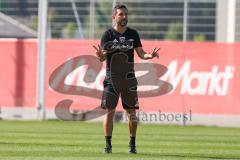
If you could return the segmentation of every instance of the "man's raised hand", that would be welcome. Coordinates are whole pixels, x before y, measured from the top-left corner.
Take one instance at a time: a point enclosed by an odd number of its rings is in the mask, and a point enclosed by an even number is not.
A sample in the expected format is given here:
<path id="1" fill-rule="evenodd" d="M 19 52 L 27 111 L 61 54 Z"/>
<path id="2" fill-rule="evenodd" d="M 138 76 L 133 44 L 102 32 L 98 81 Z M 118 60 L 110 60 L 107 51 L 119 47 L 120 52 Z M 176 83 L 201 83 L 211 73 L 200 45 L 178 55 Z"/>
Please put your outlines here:
<path id="1" fill-rule="evenodd" d="M 106 52 L 104 49 L 103 51 L 100 45 L 99 44 L 97 48 L 94 44 L 93 47 L 96 51 L 96 53 L 97 57 L 101 60 L 99 61 L 104 61 L 106 57 Z"/>
<path id="2" fill-rule="evenodd" d="M 153 59 L 155 57 L 159 58 L 159 53 L 157 52 L 161 49 L 160 48 L 156 49 L 158 48 L 154 48 L 153 52 L 151 54 Z"/>

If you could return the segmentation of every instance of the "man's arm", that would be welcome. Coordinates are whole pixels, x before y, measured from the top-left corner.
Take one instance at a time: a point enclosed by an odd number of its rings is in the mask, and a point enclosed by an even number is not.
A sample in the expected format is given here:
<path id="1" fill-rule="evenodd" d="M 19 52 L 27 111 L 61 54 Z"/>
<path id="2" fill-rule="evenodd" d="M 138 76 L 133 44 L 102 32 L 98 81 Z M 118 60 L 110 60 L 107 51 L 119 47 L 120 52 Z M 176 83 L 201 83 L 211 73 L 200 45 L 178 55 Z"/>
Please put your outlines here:
<path id="1" fill-rule="evenodd" d="M 140 58 L 145 60 L 149 59 L 153 59 L 155 57 L 159 58 L 158 50 L 160 49 L 159 47 L 156 51 L 156 48 L 154 49 L 152 53 L 146 53 L 143 49 L 142 47 L 138 47 L 136 48 L 135 49 L 135 50 Z"/>
<path id="2" fill-rule="evenodd" d="M 105 31 L 102 36 L 101 39 L 100 45 L 97 46 L 99 47 L 93 46 L 95 48 L 97 57 L 98 57 L 101 62 L 105 61 L 107 58 L 107 52 L 104 48 L 104 44 L 108 42 L 110 40 L 109 38 L 109 34 L 111 34 L 107 31 Z"/>

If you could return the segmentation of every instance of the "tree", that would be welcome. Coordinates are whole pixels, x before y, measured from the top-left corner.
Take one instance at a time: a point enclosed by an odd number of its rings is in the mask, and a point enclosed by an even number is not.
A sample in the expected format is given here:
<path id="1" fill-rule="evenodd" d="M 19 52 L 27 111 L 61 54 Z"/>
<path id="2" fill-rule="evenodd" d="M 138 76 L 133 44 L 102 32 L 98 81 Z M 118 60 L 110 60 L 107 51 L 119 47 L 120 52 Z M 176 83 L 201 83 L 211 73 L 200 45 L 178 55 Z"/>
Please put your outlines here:
<path id="1" fill-rule="evenodd" d="M 177 23 L 173 22 L 169 24 L 167 33 L 165 34 L 164 39 L 169 40 L 182 40 L 182 32 L 183 28 L 182 23 L 178 22 Z"/>
<path id="2" fill-rule="evenodd" d="M 207 39 L 206 38 L 204 34 L 197 34 L 199 35 L 194 35 L 193 40 L 193 41 L 198 42 L 203 42 Z"/>
<path id="3" fill-rule="evenodd" d="M 63 38 L 74 38 L 75 37 L 75 33 L 77 28 L 75 24 L 76 23 L 70 22 L 68 22 L 65 26 L 62 31 L 62 34 Z"/>
<path id="4" fill-rule="evenodd" d="M 30 20 L 28 26 L 34 30 L 37 31 L 38 29 L 38 17 L 35 15 L 34 15 L 30 17 Z"/>

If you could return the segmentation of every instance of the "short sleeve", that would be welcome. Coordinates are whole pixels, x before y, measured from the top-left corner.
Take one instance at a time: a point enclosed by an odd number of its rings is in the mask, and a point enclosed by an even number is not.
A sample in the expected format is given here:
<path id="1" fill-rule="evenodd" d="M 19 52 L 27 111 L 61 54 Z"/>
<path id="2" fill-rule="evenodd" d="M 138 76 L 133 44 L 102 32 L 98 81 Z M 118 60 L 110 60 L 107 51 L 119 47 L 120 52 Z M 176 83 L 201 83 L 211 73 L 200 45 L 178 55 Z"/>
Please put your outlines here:
<path id="1" fill-rule="evenodd" d="M 135 31 L 134 42 L 134 48 L 141 47 L 142 47 L 141 41 L 139 35 L 137 31 Z"/>
<path id="2" fill-rule="evenodd" d="M 107 30 L 106 32 L 104 32 L 101 38 L 101 44 L 100 42 L 101 47 L 105 50 L 104 45 L 105 47 L 106 42 L 110 41 L 109 40 L 109 35 Z"/>

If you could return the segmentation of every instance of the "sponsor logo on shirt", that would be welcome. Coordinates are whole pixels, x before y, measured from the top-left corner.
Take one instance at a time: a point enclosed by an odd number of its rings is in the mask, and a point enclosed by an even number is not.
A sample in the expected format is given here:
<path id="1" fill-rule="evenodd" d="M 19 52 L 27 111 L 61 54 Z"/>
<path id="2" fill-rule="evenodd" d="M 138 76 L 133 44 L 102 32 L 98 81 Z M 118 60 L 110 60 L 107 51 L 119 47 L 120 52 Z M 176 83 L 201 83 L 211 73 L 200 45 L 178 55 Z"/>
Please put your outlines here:
<path id="1" fill-rule="evenodd" d="M 115 39 L 112 41 L 110 41 L 104 44 L 104 49 L 111 53 L 112 52 L 119 50 L 125 52 L 129 50 L 133 49 L 133 44 L 134 40 L 133 39 L 125 40 L 125 37 L 121 37 L 119 38 L 120 42 L 117 41 L 117 39 Z"/>

